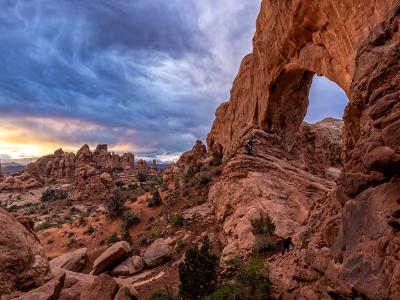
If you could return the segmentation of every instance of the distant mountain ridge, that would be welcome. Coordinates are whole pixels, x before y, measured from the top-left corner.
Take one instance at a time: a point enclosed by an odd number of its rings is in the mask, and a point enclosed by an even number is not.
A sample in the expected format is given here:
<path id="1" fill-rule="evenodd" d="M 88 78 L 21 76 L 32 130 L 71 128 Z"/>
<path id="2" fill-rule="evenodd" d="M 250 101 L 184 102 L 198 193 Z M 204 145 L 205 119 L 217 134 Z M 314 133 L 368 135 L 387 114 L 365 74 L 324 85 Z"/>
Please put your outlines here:
<path id="1" fill-rule="evenodd" d="M 2 163 L 1 166 L 1 170 L 3 175 L 6 176 L 10 176 L 18 173 L 24 170 L 26 166 L 27 165 L 20 164 L 13 162 L 9 162 L 11 163 Z"/>

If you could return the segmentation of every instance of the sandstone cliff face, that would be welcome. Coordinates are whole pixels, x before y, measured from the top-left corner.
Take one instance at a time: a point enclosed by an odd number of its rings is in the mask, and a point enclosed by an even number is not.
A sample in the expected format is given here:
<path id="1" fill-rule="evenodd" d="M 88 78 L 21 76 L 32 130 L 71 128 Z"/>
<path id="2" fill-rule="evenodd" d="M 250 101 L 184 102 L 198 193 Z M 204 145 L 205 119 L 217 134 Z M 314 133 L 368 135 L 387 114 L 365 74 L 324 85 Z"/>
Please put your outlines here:
<path id="1" fill-rule="evenodd" d="M 272 217 L 276 225 L 276 233 L 282 237 L 292 236 L 296 244 L 300 243 L 302 232 L 312 206 L 328 192 L 333 190 L 336 186 L 334 180 L 340 173 L 341 161 L 338 157 L 341 137 L 341 121 L 331 119 L 312 125 L 303 123 L 296 138 L 292 152 L 286 152 L 274 135 L 266 133 L 261 130 L 251 130 L 246 138 L 253 137 L 253 155 L 247 155 L 243 147 L 237 148 L 232 159 L 225 166 L 222 176 L 218 182 L 212 186 L 209 196 L 214 205 L 216 217 L 223 225 L 227 245 L 222 257 L 222 264 L 236 256 L 248 256 L 255 245 L 255 238 L 252 232 L 252 221 L 259 218 L 266 213 Z"/>
<path id="2" fill-rule="evenodd" d="M 245 57 L 232 89 L 230 101 L 221 105 L 216 112 L 216 118 L 208 138 L 210 152 L 220 152 L 228 162 L 221 180 L 209 192 L 228 237 L 226 253 L 231 254 L 236 246 L 243 255 L 252 240 L 248 220 L 261 210 L 269 212 L 273 217 L 279 234 L 293 234 L 296 238 L 297 249 L 283 258 L 276 256 L 270 259 L 271 274 L 282 296 L 288 298 L 306 295 L 309 299 L 326 297 L 341 298 L 399 299 L 400 286 L 400 259 L 399 255 L 400 203 L 399 161 L 400 149 L 399 55 L 400 41 L 399 27 L 400 7 L 397 1 L 388 0 L 372 1 L 273 1 L 263 0 L 257 23 L 257 30 L 253 42 L 253 53 Z M 341 174 L 337 171 L 337 154 L 323 151 L 308 159 L 306 142 L 300 148 L 302 138 L 312 143 L 313 138 L 305 127 L 299 129 L 308 105 L 308 92 L 313 74 L 323 75 L 339 84 L 349 97 L 349 104 L 345 111 L 342 148 L 343 170 Z M 250 135 L 256 132 L 262 146 L 255 157 L 243 156 L 243 145 Z M 339 174 L 338 187 L 330 184 Z M 296 152 L 305 146 L 306 152 L 296 156 Z M 286 209 L 288 218 L 278 214 Z M 332 163 L 328 170 L 320 167 Z M 299 142 L 298 132 L 304 133 Z"/>

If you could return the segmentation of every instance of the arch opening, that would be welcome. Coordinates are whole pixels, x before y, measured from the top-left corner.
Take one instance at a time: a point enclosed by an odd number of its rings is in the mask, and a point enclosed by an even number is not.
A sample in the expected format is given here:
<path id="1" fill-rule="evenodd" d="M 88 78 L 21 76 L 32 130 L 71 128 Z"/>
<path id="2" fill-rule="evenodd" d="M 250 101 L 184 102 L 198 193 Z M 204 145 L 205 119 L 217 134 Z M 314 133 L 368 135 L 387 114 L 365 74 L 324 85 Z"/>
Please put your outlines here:
<path id="1" fill-rule="evenodd" d="M 348 101 L 347 95 L 341 87 L 332 81 L 323 76 L 319 76 L 308 70 L 299 69 L 295 70 L 284 70 L 271 85 L 269 89 L 269 99 L 267 111 L 265 119 L 262 123 L 265 131 L 279 135 L 284 145 L 290 149 L 296 138 L 296 134 L 303 121 L 310 123 L 315 123 L 326 118 L 331 118 L 342 119 L 343 113 Z"/>
<path id="2" fill-rule="evenodd" d="M 313 124 L 327 118 L 343 119 L 343 113 L 348 102 L 348 98 L 346 94 L 342 88 L 334 82 L 330 80 L 323 76 L 314 75 L 310 89 L 308 98 L 309 102 L 306 115 L 304 119 L 307 123 Z"/>

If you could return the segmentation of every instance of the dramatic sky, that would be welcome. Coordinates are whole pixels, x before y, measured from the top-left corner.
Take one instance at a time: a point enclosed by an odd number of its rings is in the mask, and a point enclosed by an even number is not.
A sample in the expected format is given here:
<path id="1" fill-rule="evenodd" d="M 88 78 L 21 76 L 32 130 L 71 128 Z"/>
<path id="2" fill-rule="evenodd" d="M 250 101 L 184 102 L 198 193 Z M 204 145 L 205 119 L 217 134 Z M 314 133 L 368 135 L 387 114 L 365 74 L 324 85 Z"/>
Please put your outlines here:
<path id="1" fill-rule="evenodd" d="M 84 143 L 94 146 L 99 143 L 107 143 L 115 152 L 132 151 L 142 157 L 155 157 L 161 160 L 170 160 L 191 147 L 197 138 L 204 139 L 212 123 L 216 107 L 227 98 L 242 57 L 251 51 L 251 40 L 255 30 L 255 22 L 261 0 L 92 0 L 0 0 L 0 61 L 2 67 L 0 73 L 0 159 L 38 156 L 49 153 L 60 147 L 74 152 Z M 341 117 L 346 99 L 345 94 L 324 78 L 316 78 L 310 94 L 311 105 L 306 120 L 313 123 L 327 115 Z"/>

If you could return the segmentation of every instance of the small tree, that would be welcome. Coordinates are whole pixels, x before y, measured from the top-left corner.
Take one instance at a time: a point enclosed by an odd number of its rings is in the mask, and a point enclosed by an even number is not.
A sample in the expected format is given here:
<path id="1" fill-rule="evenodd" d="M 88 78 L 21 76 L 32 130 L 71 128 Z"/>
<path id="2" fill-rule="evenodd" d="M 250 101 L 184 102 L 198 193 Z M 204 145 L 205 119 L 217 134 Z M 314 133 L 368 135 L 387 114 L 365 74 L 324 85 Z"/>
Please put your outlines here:
<path id="1" fill-rule="evenodd" d="M 124 209 L 124 204 L 127 198 L 127 196 L 125 192 L 118 189 L 115 189 L 113 193 L 109 198 L 104 201 L 104 206 L 108 217 L 113 219 L 118 217 L 123 213 Z"/>
<path id="2" fill-rule="evenodd" d="M 162 202 L 160 194 L 157 189 L 156 191 L 152 193 L 152 197 L 148 202 L 148 207 L 154 207 L 162 205 L 161 204 L 161 200 Z"/>
<path id="3" fill-rule="evenodd" d="M 253 251 L 256 254 L 267 251 L 274 251 L 276 247 L 275 229 L 276 227 L 271 217 L 267 214 L 261 216 L 261 217 L 252 221 L 252 231 L 255 236 L 255 242 L 254 246 Z"/>
<path id="4" fill-rule="evenodd" d="M 237 281 L 239 282 L 243 295 L 241 299 L 271 299 L 272 286 L 269 277 L 268 271 L 264 264 L 263 260 L 259 257 L 252 257 L 246 266 L 240 270 L 237 276 Z"/>
<path id="5" fill-rule="evenodd" d="M 129 231 L 124 231 L 121 236 L 121 240 L 124 241 L 129 242 L 127 243 L 132 244 L 133 240 L 132 242 L 132 237 L 130 236 Z"/>
<path id="6" fill-rule="evenodd" d="M 147 175 L 144 173 L 139 173 L 138 176 L 138 178 L 140 182 L 144 182 L 147 181 Z"/>
<path id="7" fill-rule="evenodd" d="M 189 249 L 186 253 L 185 260 L 179 266 L 179 277 L 181 282 L 180 289 L 180 296 L 184 299 L 189 299 L 193 300 L 202 299 L 206 296 L 214 292 L 217 287 L 218 281 L 218 257 L 211 253 L 210 252 L 211 244 L 207 236 L 205 238 L 202 246 L 199 250 L 197 247 Z"/>

